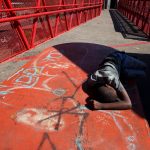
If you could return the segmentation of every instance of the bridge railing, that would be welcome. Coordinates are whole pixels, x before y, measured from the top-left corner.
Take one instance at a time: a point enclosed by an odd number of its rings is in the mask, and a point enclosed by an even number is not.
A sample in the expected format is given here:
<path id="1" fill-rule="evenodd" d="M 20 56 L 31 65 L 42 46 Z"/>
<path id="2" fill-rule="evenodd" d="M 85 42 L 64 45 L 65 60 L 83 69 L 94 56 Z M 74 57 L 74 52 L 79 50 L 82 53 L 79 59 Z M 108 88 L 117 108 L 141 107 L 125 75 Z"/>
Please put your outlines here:
<path id="1" fill-rule="evenodd" d="M 67 31 L 101 14 L 103 0 L 32 0 L 28 1 L 24 0 L 4 0 L 0 2 L 0 62 L 1 62 L 18 54 L 30 49 L 43 42 Z"/>
<path id="2" fill-rule="evenodd" d="M 149 36 L 150 36 L 150 0 L 119 0 L 118 10 L 131 21 L 137 26 L 144 32 Z"/>

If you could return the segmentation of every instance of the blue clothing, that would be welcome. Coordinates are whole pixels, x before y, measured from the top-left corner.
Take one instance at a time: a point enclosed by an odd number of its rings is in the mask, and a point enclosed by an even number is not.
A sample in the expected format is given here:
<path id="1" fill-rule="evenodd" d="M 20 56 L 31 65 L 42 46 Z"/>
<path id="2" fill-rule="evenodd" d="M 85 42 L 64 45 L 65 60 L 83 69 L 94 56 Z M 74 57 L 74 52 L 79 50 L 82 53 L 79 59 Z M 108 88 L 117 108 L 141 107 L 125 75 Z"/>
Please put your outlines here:
<path id="1" fill-rule="evenodd" d="M 120 80 L 120 76 L 126 77 L 127 78 L 131 78 L 145 76 L 145 71 L 146 65 L 141 61 L 135 58 L 130 56 L 123 52 L 114 52 L 104 59 L 104 60 L 98 69 L 92 74 L 90 76 L 88 80 L 89 83 L 94 86 L 95 85 L 99 85 L 108 84 L 110 85 L 118 91 L 122 91 L 124 87 L 123 86 Z"/>

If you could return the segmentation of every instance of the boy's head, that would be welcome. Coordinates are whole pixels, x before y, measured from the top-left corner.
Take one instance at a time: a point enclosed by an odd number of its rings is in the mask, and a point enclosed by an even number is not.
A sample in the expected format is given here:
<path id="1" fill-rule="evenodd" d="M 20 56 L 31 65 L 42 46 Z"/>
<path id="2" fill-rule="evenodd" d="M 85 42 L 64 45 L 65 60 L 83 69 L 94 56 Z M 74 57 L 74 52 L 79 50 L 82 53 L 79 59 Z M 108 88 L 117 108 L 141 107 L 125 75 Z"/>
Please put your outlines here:
<path id="1" fill-rule="evenodd" d="M 115 102 L 117 99 L 118 98 L 117 93 L 115 89 L 109 85 L 105 84 L 106 85 L 103 85 L 99 87 L 98 86 L 98 91 L 99 99 L 105 102 Z"/>

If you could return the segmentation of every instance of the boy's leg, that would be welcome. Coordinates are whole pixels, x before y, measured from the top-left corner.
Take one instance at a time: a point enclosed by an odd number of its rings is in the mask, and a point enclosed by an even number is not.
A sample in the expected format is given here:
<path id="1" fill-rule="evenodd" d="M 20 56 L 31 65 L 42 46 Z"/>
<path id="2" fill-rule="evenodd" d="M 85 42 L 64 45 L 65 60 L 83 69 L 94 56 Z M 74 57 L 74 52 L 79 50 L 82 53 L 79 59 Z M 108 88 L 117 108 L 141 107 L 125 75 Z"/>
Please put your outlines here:
<path id="1" fill-rule="evenodd" d="M 145 78 L 146 76 L 146 75 L 145 71 L 136 69 L 124 69 L 123 73 L 123 77 L 127 79 L 132 79 Z"/>
<path id="2" fill-rule="evenodd" d="M 126 78 L 130 78 L 134 79 L 135 77 L 135 79 L 139 78 L 143 78 L 146 77 L 146 73 L 145 72 L 146 68 L 146 64 L 143 62 L 135 58 L 128 55 L 124 54 L 125 56 L 123 57 L 125 57 L 122 63 L 122 72 L 121 74 Z"/>
<path id="3" fill-rule="evenodd" d="M 124 78 L 133 78 L 131 79 L 145 77 L 146 75 L 145 71 L 146 69 L 146 64 L 143 62 L 133 57 L 128 55 L 124 52 L 115 52 L 111 54 L 105 59 L 108 60 L 106 59 L 110 59 L 112 58 L 117 60 L 119 65 L 117 66 L 119 67 L 118 70 L 121 74 L 121 77 Z"/>
<path id="4" fill-rule="evenodd" d="M 146 64 L 140 60 L 126 54 L 124 54 L 124 58 L 122 63 L 123 67 L 123 68 L 127 69 L 131 69 L 144 70 L 146 69 Z"/>
<path id="5" fill-rule="evenodd" d="M 138 69 L 142 70 L 141 69 L 145 70 L 146 68 L 146 64 L 140 60 L 128 55 L 124 52 L 113 52 L 113 53 L 109 55 L 106 59 L 107 60 L 108 58 L 112 58 L 116 59 L 120 64 L 121 62 L 121 64 L 123 68 L 132 69 Z"/>

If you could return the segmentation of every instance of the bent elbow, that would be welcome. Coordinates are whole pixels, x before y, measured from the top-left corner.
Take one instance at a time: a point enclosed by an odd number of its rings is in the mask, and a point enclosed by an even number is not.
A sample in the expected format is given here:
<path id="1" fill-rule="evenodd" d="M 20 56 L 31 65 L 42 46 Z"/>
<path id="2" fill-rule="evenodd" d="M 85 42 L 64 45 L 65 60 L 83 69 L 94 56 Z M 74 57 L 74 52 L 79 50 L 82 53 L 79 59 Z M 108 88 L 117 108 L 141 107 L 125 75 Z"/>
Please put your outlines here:
<path id="1" fill-rule="evenodd" d="M 127 102 L 126 105 L 126 109 L 131 109 L 132 107 L 132 103 L 131 102 Z"/>

